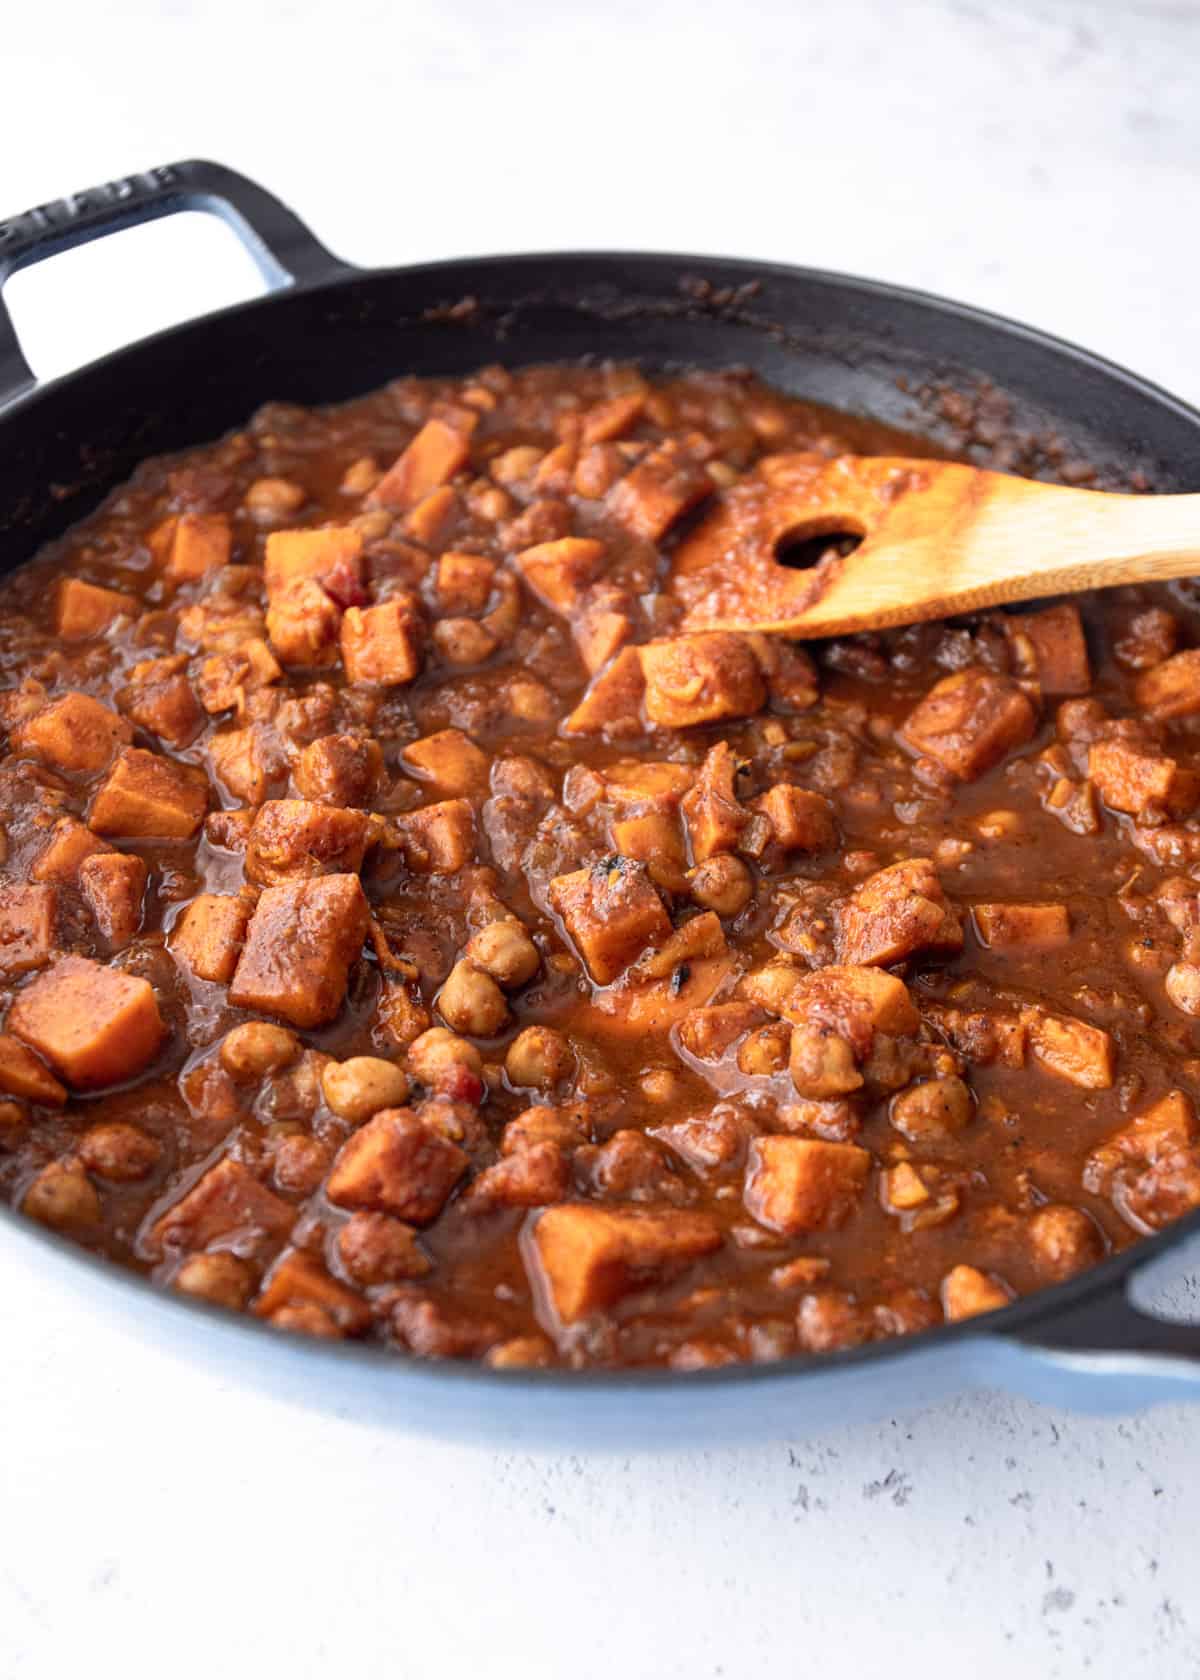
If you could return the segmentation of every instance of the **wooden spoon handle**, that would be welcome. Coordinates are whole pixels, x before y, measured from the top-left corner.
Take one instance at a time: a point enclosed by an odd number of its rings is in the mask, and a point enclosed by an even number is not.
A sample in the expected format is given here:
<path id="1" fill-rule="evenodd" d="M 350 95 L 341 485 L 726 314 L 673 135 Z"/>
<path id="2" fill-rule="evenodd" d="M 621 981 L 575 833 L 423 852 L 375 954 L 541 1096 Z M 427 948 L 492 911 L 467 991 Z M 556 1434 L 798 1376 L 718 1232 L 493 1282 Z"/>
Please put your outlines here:
<path id="1" fill-rule="evenodd" d="M 687 608 L 683 628 L 722 627 L 818 637 L 920 621 L 981 607 L 1086 589 L 1200 573 L 1200 495 L 1135 496 L 1069 489 L 948 463 L 850 457 L 828 463 L 797 455 L 763 463 L 758 480 L 728 492 L 721 508 L 682 544 L 676 555 L 672 588 Z M 781 545 L 800 536 L 837 531 L 861 534 L 861 545 L 847 556 L 831 555 L 807 570 L 790 569 L 775 558 Z"/>

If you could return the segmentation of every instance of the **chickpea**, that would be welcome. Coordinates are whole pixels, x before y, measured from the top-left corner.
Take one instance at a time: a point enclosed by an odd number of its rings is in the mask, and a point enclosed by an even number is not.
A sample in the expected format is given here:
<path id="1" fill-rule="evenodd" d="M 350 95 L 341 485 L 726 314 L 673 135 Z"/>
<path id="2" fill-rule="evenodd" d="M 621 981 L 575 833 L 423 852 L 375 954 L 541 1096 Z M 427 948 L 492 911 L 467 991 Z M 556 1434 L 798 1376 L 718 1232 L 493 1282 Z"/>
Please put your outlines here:
<path id="1" fill-rule="evenodd" d="M 911 1142 L 942 1138 L 961 1131 L 971 1119 L 972 1103 L 970 1090 L 960 1077 L 950 1076 L 932 1079 L 900 1092 L 892 1101 L 890 1117 L 891 1124 Z"/>
<path id="2" fill-rule="evenodd" d="M 22 1104 L 8 1099 L 0 1099 L 0 1148 L 7 1146 L 15 1146 L 24 1130 L 29 1118 L 28 1112 Z"/>
<path id="3" fill-rule="evenodd" d="M 371 509 L 355 515 L 347 521 L 349 527 L 359 531 L 366 541 L 374 541 L 386 537 L 394 522 L 394 515 L 385 508 Z"/>
<path id="4" fill-rule="evenodd" d="M 574 1059 L 569 1046 L 562 1034 L 550 1027 L 535 1025 L 523 1029 L 509 1046 L 505 1059 L 505 1073 L 510 1084 L 517 1089 L 529 1088 L 548 1090 L 566 1079 L 574 1068 Z"/>
<path id="5" fill-rule="evenodd" d="M 439 620 L 432 628 L 432 640 L 446 663 L 456 667 L 467 667 L 483 663 L 495 651 L 497 644 L 495 636 L 482 624 L 469 618 L 452 617 Z"/>
<path id="6" fill-rule="evenodd" d="M 525 1336 L 513 1338 L 492 1348 L 488 1354 L 486 1362 L 494 1369 L 500 1369 L 549 1366 L 553 1360 L 553 1347 L 544 1336 Z"/>
<path id="7" fill-rule="evenodd" d="M 442 1016 L 455 1031 L 477 1037 L 491 1037 L 500 1031 L 508 1017 L 508 1008 L 502 992 L 492 977 L 465 960 L 457 962 L 443 985 L 436 1001 Z"/>
<path id="8" fill-rule="evenodd" d="M 186 1260 L 174 1279 L 174 1286 L 183 1292 L 234 1310 L 239 1310 L 245 1306 L 253 1287 L 252 1275 L 247 1264 L 230 1253 L 197 1254 Z"/>
<path id="9" fill-rule="evenodd" d="M 365 456 L 357 459 L 348 467 L 343 477 L 339 488 L 343 494 L 361 496 L 373 489 L 381 477 L 381 473 L 377 463 L 373 457 Z"/>
<path id="10" fill-rule="evenodd" d="M 1168 970 L 1165 977 L 1165 990 L 1172 1004 L 1184 1013 L 1191 1016 L 1200 1016 L 1200 967 L 1193 963 L 1180 961 L 1173 964 Z"/>
<path id="11" fill-rule="evenodd" d="M 722 917 L 736 916 L 748 903 L 755 888 L 749 868 L 738 858 L 729 853 L 720 853 L 711 857 L 691 870 L 687 877 L 692 898 L 698 904 Z"/>
<path id="12" fill-rule="evenodd" d="M 340 1063 L 332 1062 L 324 1069 L 322 1085 L 326 1104 L 338 1117 L 355 1125 L 360 1125 L 382 1109 L 404 1105 L 409 1093 L 409 1081 L 400 1067 L 380 1057 L 357 1056 Z"/>
<path id="13" fill-rule="evenodd" d="M 791 1033 L 786 1023 L 771 1023 L 748 1034 L 739 1048 L 737 1059 L 739 1071 L 750 1077 L 774 1075 L 787 1066 Z"/>
<path id="14" fill-rule="evenodd" d="M 466 947 L 466 959 L 488 974 L 502 987 L 515 988 L 529 981 L 539 969 L 540 957 L 536 946 L 522 924 L 514 920 L 502 919 L 488 924 L 473 936 Z"/>
<path id="15" fill-rule="evenodd" d="M 244 508 L 258 521 L 267 522 L 282 520 L 299 509 L 306 499 L 306 493 L 302 487 L 286 479 L 275 477 L 265 477 L 255 481 L 248 488 L 243 499 Z"/>
<path id="16" fill-rule="evenodd" d="M 677 1099 L 681 1091 L 681 1085 L 677 1076 L 668 1069 L 656 1068 L 647 1071 L 639 1080 L 639 1089 L 642 1095 L 647 1101 L 657 1104 L 667 1104 Z"/>
<path id="17" fill-rule="evenodd" d="M 273 1165 L 274 1178 L 279 1188 L 292 1193 L 305 1196 L 312 1194 L 320 1185 L 330 1167 L 331 1157 L 329 1149 L 318 1140 L 300 1132 L 281 1138 L 276 1148 Z"/>
<path id="18" fill-rule="evenodd" d="M 1097 1227 L 1082 1210 L 1063 1204 L 1048 1204 L 1037 1210 L 1029 1221 L 1029 1233 L 1035 1258 L 1041 1270 L 1054 1281 L 1060 1281 L 1093 1264 L 1103 1256 L 1103 1242 Z"/>
<path id="19" fill-rule="evenodd" d="M 414 1079 L 433 1089 L 446 1077 L 463 1067 L 478 1076 L 482 1075 L 482 1058 L 476 1048 L 465 1039 L 444 1028 L 434 1027 L 422 1033 L 410 1044 L 407 1055 L 409 1071 Z"/>
<path id="20" fill-rule="evenodd" d="M 843 1096 L 862 1087 L 863 1079 L 856 1066 L 852 1047 L 846 1040 L 833 1032 L 814 1025 L 797 1025 L 793 1028 L 790 1049 L 790 1069 L 793 1083 L 799 1095 L 816 1100 L 824 1100 Z"/>
<path id="21" fill-rule="evenodd" d="M 258 1079 L 288 1066 L 300 1056 L 301 1043 L 296 1034 L 285 1028 L 266 1022 L 249 1022 L 234 1028 L 223 1039 L 220 1051 L 221 1064 L 233 1078 L 249 1081 Z"/>
<path id="22" fill-rule="evenodd" d="M 554 720 L 557 712 L 557 701 L 549 689 L 534 677 L 521 676 L 510 680 L 506 692 L 507 703 L 512 716 L 526 722 L 547 724 Z"/>
<path id="23" fill-rule="evenodd" d="M 270 1315 L 269 1322 L 277 1328 L 294 1332 L 326 1338 L 338 1338 L 341 1333 L 332 1316 L 316 1303 L 301 1302 L 282 1306 Z"/>
<path id="24" fill-rule="evenodd" d="M 109 1122 L 92 1126 L 80 1141 L 79 1153 L 86 1167 L 97 1176 L 115 1182 L 134 1182 L 147 1176 L 159 1162 L 163 1148 L 157 1140 L 131 1124 L 120 1122 Z"/>
<path id="25" fill-rule="evenodd" d="M 79 1234 L 94 1228 L 99 1223 L 102 1205 L 79 1159 L 51 1162 L 35 1178 L 26 1193 L 21 1210 L 28 1216 L 56 1230 Z"/>

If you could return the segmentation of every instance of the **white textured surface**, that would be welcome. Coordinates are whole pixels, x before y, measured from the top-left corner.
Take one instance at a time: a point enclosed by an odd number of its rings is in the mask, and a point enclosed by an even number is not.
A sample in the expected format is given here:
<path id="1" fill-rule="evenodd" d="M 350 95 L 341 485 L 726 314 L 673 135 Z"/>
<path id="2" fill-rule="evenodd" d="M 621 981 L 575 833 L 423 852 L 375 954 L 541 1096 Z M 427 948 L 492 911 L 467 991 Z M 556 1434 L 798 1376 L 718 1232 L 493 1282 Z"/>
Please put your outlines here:
<path id="1" fill-rule="evenodd" d="M 615 1459 L 509 1456 L 432 1446 L 266 1402 L 100 1329 L 29 1266 L 0 1289 L 5 1371 L 0 1382 L 0 1674 L 36 1678 L 86 1672 L 319 1676 L 763 1676 L 876 1674 L 894 1656 L 902 1674 L 1186 1677 L 1200 1670 L 1195 1448 L 1200 1412 L 1179 1408 L 1103 1423 L 977 1396 L 907 1420 L 738 1452 Z M 103 178 L 185 155 L 210 154 L 258 176 L 299 210 L 337 251 L 365 263 L 520 247 L 651 245 L 815 262 L 931 287 L 1061 331 L 1200 399 L 1200 310 L 1197 306 L 1200 9 L 1192 4 L 862 0 L 500 5 L 451 1 L 112 4 L 22 6 L 5 17 L 0 209 L 13 210 Z M 195 220 L 140 232 L 19 277 L 10 292 L 35 365 L 57 372 L 143 330 L 253 291 L 251 269 L 222 230 Z M 1193 1280 L 1176 1264 L 1174 1296 L 1186 1300 Z"/>

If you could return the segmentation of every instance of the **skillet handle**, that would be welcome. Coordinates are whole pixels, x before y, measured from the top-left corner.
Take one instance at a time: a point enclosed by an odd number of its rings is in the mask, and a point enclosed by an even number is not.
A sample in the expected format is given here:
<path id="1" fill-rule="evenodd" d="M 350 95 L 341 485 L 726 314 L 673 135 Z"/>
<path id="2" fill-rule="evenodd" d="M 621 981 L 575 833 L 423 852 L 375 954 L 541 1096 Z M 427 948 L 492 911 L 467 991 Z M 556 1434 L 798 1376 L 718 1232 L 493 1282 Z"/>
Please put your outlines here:
<path id="1" fill-rule="evenodd" d="M 184 211 L 202 211 L 217 215 L 234 230 L 257 264 L 270 290 L 315 284 L 351 272 L 352 266 L 333 256 L 285 205 L 252 180 L 218 163 L 191 159 L 97 186 L 38 207 L 0 223 L 0 293 L 11 275 L 23 268 L 104 235 Z M 37 382 L 20 348 L 12 322 L 0 296 L 0 408 L 33 387 Z"/>
<path id="2" fill-rule="evenodd" d="M 1128 1298 L 1126 1277 L 1119 1277 L 1077 1302 L 996 1342 L 998 1349 L 1015 1353 L 1025 1368 L 1017 1377 L 1017 1386 L 1036 1397 L 1086 1408 L 1122 1410 L 1160 1401 L 1200 1400 L 1200 1324 L 1168 1320 L 1142 1310 Z"/>

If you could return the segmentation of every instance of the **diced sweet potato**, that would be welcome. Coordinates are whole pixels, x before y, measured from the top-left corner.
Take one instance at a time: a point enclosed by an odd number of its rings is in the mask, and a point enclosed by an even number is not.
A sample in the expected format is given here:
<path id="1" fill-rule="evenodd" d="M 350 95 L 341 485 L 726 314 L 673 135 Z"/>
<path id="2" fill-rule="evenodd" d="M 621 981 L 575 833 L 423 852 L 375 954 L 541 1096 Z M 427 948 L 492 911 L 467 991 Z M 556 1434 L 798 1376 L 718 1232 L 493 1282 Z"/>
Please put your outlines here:
<path id="1" fill-rule="evenodd" d="M 548 1141 L 535 1144 L 510 1154 L 481 1173 L 470 1186 L 464 1205 L 472 1211 L 487 1211 L 498 1207 L 521 1208 L 544 1207 L 562 1201 L 570 1186 L 570 1169 L 567 1157 L 557 1145 Z"/>
<path id="2" fill-rule="evenodd" d="M 208 743 L 208 755 L 214 774 L 226 790 L 235 798 L 251 805 L 261 805 L 269 796 L 273 783 L 284 767 L 282 753 L 260 724 L 252 723 L 242 728 L 222 730 L 211 737 Z"/>
<path id="3" fill-rule="evenodd" d="M 12 731 L 11 742 L 13 750 L 23 756 L 33 756 L 55 769 L 68 772 L 97 772 L 107 766 L 120 746 L 132 740 L 132 727 L 112 709 L 91 697 L 81 693 L 71 692 L 56 700 Z"/>
<path id="4" fill-rule="evenodd" d="M 905 982 L 879 968 L 854 965 L 831 965 L 813 973 L 799 973 L 791 996 L 763 1005 L 795 1023 L 817 1022 L 828 1025 L 850 1041 L 859 1055 L 868 1050 L 875 1034 L 899 1035 L 915 1033 L 920 1020 Z M 752 989 L 744 993 L 756 1002 Z"/>
<path id="5" fill-rule="evenodd" d="M 912 711 L 897 736 L 915 753 L 932 758 L 959 780 L 974 780 L 996 764 L 1011 750 L 1032 738 L 1036 725 L 1036 711 L 1015 681 L 980 667 L 969 667 L 939 680 Z"/>
<path id="6" fill-rule="evenodd" d="M 1045 695 L 1062 696 L 1087 694 L 1093 686 L 1086 640 L 1078 607 L 1072 603 L 1063 603 L 1034 613 L 1009 615 L 1004 622 L 1004 629 L 1012 644 L 1018 676 L 1034 678 Z"/>
<path id="7" fill-rule="evenodd" d="M 746 638 L 765 676 L 769 699 L 773 709 L 793 713 L 806 710 L 816 703 L 819 692 L 819 680 L 811 657 L 803 647 L 776 636 L 749 633 Z"/>
<path id="8" fill-rule="evenodd" d="M 56 609 L 56 631 L 63 640 L 80 640 L 102 635 L 119 617 L 133 617 L 137 611 L 137 600 L 123 592 L 98 586 L 77 578 L 65 577 L 59 587 Z"/>
<path id="9" fill-rule="evenodd" d="M 1200 800 L 1200 774 L 1180 766 L 1173 758 L 1118 739 L 1093 742 L 1088 752 L 1088 773 L 1108 808 L 1137 817 L 1141 820 L 1166 817 L 1180 819 L 1190 814 Z"/>
<path id="10" fill-rule="evenodd" d="M 136 724 L 178 749 L 187 746 L 195 738 L 205 720 L 187 675 L 188 655 L 175 655 L 164 658 L 140 662 L 132 668 L 129 682 L 116 697 L 125 714 Z"/>
<path id="11" fill-rule="evenodd" d="M 927 858 L 914 858 L 889 866 L 865 879 L 841 910 L 842 954 L 848 963 L 888 965 L 919 952 L 954 953 L 963 947 L 963 934 L 958 915 L 946 899 L 936 869 Z"/>
<path id="12" fill-rule="evenodd" d="M 161 524 L 150 538 L 150 547 L 167 577 L 176 582 L 195 581 L 228 563 L 231 554 L 232 538 L 229 520 L 225 514 L 184 513 Z"/>
<path id="13" fill-rule="evenodd" d="M 298 581 L 310 580 L 320 584 L 335 601 L 345 606 L 352 599 L 361 598 L 363 538 L 361 531 L 351 527 L 328 527 L 323 529 L 271 532 L 266 539 L 264 574 L 268 596 L 272 599 Z"/>
<path id="14" fill-rule="evenodd" d="M 525 549 L 518 554 L 517 561 L 526 582 L 537 599 L 559 613 L 568 614 L 581 599 L 584 589 L 600 574 L 606 551 L 605 543 L 595 539 L 568 536 Z"/>
<path id="15" fill-rule="evenodd" d="M 31 868 L 31 878 L 37 882 L 68 885 L 77 885 L 81 865 L 88 856 L 113 853 L 113 848 L 92 834 L 91 830 L 74 818 L 69 816 L 58 819 L 48 841 Z"/>
<path id="16" fill-rule="evenodd" d="M 8 1032 L 0 1035 L 0 1093 L 46 1106 L 62 1107 L 67 1097 L 66 1088 L 54 1076 L 44 1062 L 16 1037 Z"/>
<path id="17" fill-rule="evenodd" d="M 174 925 L 170 939 L 170 946 L 176 957 L 201 980 L 226 984 L 232 979 L 244 941 L 253 906 L 242 897 L 204 893 L 198 896 L 187 905 Z"/>
<path id="18" fill-rule="evenodd" d="M 639 736 L 643 730 L 641 707 L 646 686 L 640 648 L 626 647 L 594 677 L 587 691 L 562 726 L 564 734 L 603 734 L 616 737 Z"/>
<path id="19" fill-rule="evenodd" d="M 146 1247 L 151 1254 L 200 1252 L 219 1240 L 225 1249 L 236 1244 L 239 1253 L 244 1253 L 247 1246 L 277 1243 L 285 1239 L 294 1224 L 297 1210 L 260 1182 L 242 1163 L 227 1157 L 213 1165 L 185 1195 L 156 1220 L 146 1237 Z"/>
<path id="20" fill-rule="evenodd" d="M 459 614 L 479 612 L 487 605 L 496 574 L 496 562 L 480 555 L 451 550 L 442 554 L 437 563 L 435 585 L 439 605 L 444 612 Z"/>
<path id="21" fill-rule="evenodd" d="M 1135 684 L 1134 694 L 1137 704 L 1154 719 L 1165 721 L 1200 713 L 1200 648 L 1192 648 L 1178 653 L 1145 671 Z"/>
<path id="22" fill-rule="evenodd" d="M 680 964 L 673 974 L 659 978 L 643 978 L 633 972 L 625 984 L 607 990 L 593 1003 L 580 1007 L 575 1022 L 585 1036 L 635 1043 L 662 1037 L 692 1012 L 710 1002 L 733 973 L 733 959 L 726 955 L 698 959 Z"/>
<path id="23" fill-rule="evenodd" d="M 943 1278 L 940 1291 L 943 1310 L 948 1320 L 955 1321 L 1001 1308 L 1009 1304 L 1011 1297 L 1007 1289 L 998 1281 L 973 1266 L 962 1264 L 956 1266 Z"/>
<path id="24" fill-rule="evenodd" d="M 785 852 L 798 851 L 812 852 L 826 850 L 836 845 L 837 829 L 832 810 L 827 800 L 820 795 L 785 783 L 777 783 L 753 803 L 753 807 L 765 815 L 771 823 L 773 843 Z"/>
<path id="25" fill-rule="evenodd" d="M 1 882 L 0 887 L 0 977 L 6 980 L 45 966 L 56 949 L 57 893 L 54 885 Z"/>
<path id="26" fill-rule="evenodd" d="M 326 1185 L 327 1198 L 337 1206 L 388 1213 L 413 1225 L 427 1224 L 437 1217 L 469 1162 L 464 1151 L 408 1108 L 383 1109 L 348 1139 L 338 1154 Z"/>
<path id="27" fill-rule="evenodd" d="M 661 943 L 671 934 L 671 925 L 661 899 L 642 864 L 616 855 L 597 865 L 554 878 L 549 887 L 550 900 L 595 982 L 604 985 L 615 979 L 648 945 Z"/>
<path id="28" fill-rule="evenodd" d="M 474 812 L 466 799 L 452 799 L 427 806 L 398 818 L 396 825 L 407 866 L 416 873 L 454 874 L 474 857 L 476 840 Z"/>
<path id="29" fill-rule="evenodd" d="M 185 840 L 196 834 L 207 809 L 207 787 L 203 776 L 157 754 L 140 749 L 126 748 L 119 756 L 92 802 L 88 826 L 101 836 Z"/>
<path id="30" fill-rule="evenodd" d="M 233 1005 L 276 1015 L 302 1028 L 316 1027 L 334 1019 L 342 1006 L 351 964 L 358 958 L 369 927 L 369 907 L 357 875 L 344 873 L 268 887 L 262 893 L 255 908 L 229 992 Z"/>
<path id="31" fill-rule="evenodd" d="M 368 736 L 349 734 L 321 736 L 306 746 L 294 768 L 293 777 L 298 792 L 303 798 L 334 806 L 369 807 L 378 787 L 383 768 L 383 754 L 378 742 Z"/>
<path id="32" fill-rule="evenodd" d="M 235 709 L 241 714 L 246 708 L 247 696 L 278 681 L 282 676 L 282 669 L 265 640 L 257 635 L 244 640 L 236 651 L 213 654 L 203 661 L 196 683 L 200 703 L 209 714 Z"/>
<path id="33" fill-rule="evenodd" d="M 439 793 L 458 796 L 479 792 L 488 786 L 489 760 L 461 730 L 450 728 L 417 740 L 405 747 L 401 755 L 401 763 L 405 770 L 419 781 L 431 784 Z"/>
<path id="34" fill-rule="evenodd" d="M 712 1062 L 719 1061 L 733 1045 L 747 1033 L 764 1024 L 767 1018 L 765 1012 L 755 1004 L 743 1000 L 691 1009 L 680 1025 L 679 1042 L 687 1053 L 701 1061 Z"/>
<path id="35" fill-rule="evenodd" d="M 1071 935 L 1070 915 L 1067 906 L 1060 904 L 991 904 L 976 904 L 973 911 L 974 922 L 981 943 L 994 950 L 1045 948 L 1063 945 L 1069 942 Z"/>
<path id="36" fill-rule="evenodd" d="M 698 864 L 719 853 L 735 850 L 750 820 L 750 812 L 738 802 L 736 790 L 738 764 L 728 742 L 720 741 L 707 752 L 696 784 L 683 798 L 682 807 L 694 862 Z"/>
<path id="37" fill-rule="evenodd" d="M 580 438 L 584 445 L 610 441 L 626 436 L 640 418 L 646 406 L 647 394 L 644 390 L 636 390 L 613 397 L 592 406 L 584 413 Z"/>
<path id="38" fill-rule="evenodd" d="M 355 873 L 361 868 L 370 824 L 369 813 L 299 800 L 271 800 L 262 805 L 251 828 L 246 850 L 245 869 L 248 880 L 268 885 L 299 878 L 310 879 L 325 875 Z"/>
<path id="39" fill-rule="evenodd" d="M 1055 1016 L 1034 1007 L 1021 1012 L 1027 1032 L 1029 1046 L 1036 1060 L 1049 1072 L 1085 1089 L 1108 1089 L 1115 1081 L 1115 1044 L 1110 1034 L 1075 1018 Z"/>
<path id="40" fill-rule="evenodd" d="M 651 879 L 657 886 L 681 894 L 687 891 L 687 861 L 682 830 L 677 814 L 659 810 L 617 819 L 610 824 L 610 838 L 617 853 L 645 864 Z"/>
<path id="41" fill-rule="evenodd" d="M 478 417 L 463 409 L 450 418 L 433 417 L 425 423 L 367 498 L 369 504 L 405 510 L 414 508 L 430 492 L 447 483 L 469 463 L 471 434 Z"/>
<path id="42" fill-rule="evenodd" d="M 113 947 L 121 947 L 129 943 L 141 927 L 143 902 L 148 876 L 147 864 L 136 855 L 111 852 L 91 855 L 82 862 L 79 872 L 79 886 L 103 938 Z"/>
<path id="43" fill-rule="evenodd" d="M 348 682 L 362 686 L 392 686 L 408 683 L 418 675 L 422 664 L 423 628 L 415 597 L 398 594 L 387 601 L 365 609 L 351 608 L 346 612 L 341 628 L 341 654 Z"/>
<path id="44" fill-rule="evenodd" d="M 572 617 L 572 632 L 580 657 L 589 673 L 594 673 L 605 667 L 633 635 L 635 607 L 632 596 L 626 591 L 612 584 L 602 583 L 585 590 Z"/>
<path id="45" fill-rule="evenodd" d="M 667 439 L 658 445 L 614 486 L 608 497 L 609 512 L 634 535 L 657 544 L 676 520 L 713 492 L 713 482 L 702 464 L 677 440 Z"/>
<path id="46" fill-rule="evenodd" d="M 293 1249 L 285 1252 L 271 1270 L 252 1309 L 256 1316 L 270 1319 L 282 1309 L 299 1306 L 315 1308 L 327 1317 L 340 1333 L 347 1335 L 360 1335 L 370 1327 L 372 1317 L 370 1307 L 360 1295 L 333 1278 L 317 1260 L 302 1250 Z"/>
<path id="47" fill-rule="evenodd" d="M 754 1139 L 750 1145 L 744 1193 L 747 1209 L 758 1222 L 788 1237 L 841 1224 L 849 1214 L 865 1188 L 871 1165 L 870 1152 L 856 1145 L 790 1136 L 771 1136 Z"/>
<path id="48" fill-rule="evenodd" d="M 1200 1147 L 1193 1104 L 1183 1092 L 1176 1090 L 1167 1094 L 1096 1148 L 1086 1162 L 1083 1177 L 1085 1190 L 1110 1196 L 1119 1214 L 1143 1235 L 1200 1206 Z"/>
<path id="49" fill-rule="evenodd" d="M 403 527 L 407 535 L 416 543 L 435 549 L 446 545 L 461 510 L 461 499 L 451 485 L 443 485 L 432 490 L 419 501 L 404 518 Z"/>
<path id="50" fill-rule="evenodd" d="M 721 1244 L 720 1228 L 708 1215 L 678 1210 L 615 1210 L 571 1203 L 550 1208 L 540 1215 L 524 1245 L 525 1261 L 535 1287 L 543 1294 L 554 1320 L 565 1325 L 609 1307 L 627 1293 L 668 1280 L 694 1261 L 716 1250 Z"/>
<path id="51" fill-rule="evenodd" d="M 767 696 L 761 669 L 744 637 L 726 632 L 706 632 L 652 641 L 640 649 L 646 686 L 644 704 L 647 719 L 656 727 L 680 729 L 733 717 L 749 717 L 761 709 Z"/>
<path id="52" fill-rule="evenodd" d="M 342 609 L 315 579 L 300 577 L 280 586 L 272 592 L 266 616 L 266 629 L 273 652 L 284 667 L 325 668 L 336 663 L 343 620 Z"/>
<path id="53" fill-rule="evenodd" d="M 692 766 L 666 761 L 632 759 L 616 761 L 596 769 L 604 799 L 623 813 L 651 808 L 674 809 L 693 784 L 696 774 Z"/>
<path id="54" fill-rule="evenodd" d="M 165 1032 L 152 986 L 145 979 L 110 969 L 86 958 L 66 954 L 16 996 L 8 1020 L 9 1029 L 38 1052 L 71 1088 L 91 1089 L 126 1080 L 141 1072 L 158 1050 Z"/>

